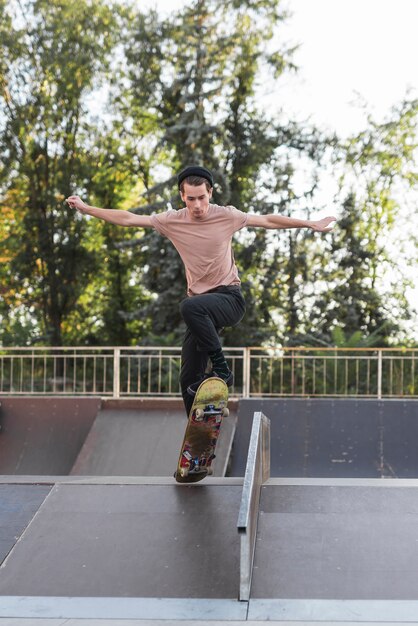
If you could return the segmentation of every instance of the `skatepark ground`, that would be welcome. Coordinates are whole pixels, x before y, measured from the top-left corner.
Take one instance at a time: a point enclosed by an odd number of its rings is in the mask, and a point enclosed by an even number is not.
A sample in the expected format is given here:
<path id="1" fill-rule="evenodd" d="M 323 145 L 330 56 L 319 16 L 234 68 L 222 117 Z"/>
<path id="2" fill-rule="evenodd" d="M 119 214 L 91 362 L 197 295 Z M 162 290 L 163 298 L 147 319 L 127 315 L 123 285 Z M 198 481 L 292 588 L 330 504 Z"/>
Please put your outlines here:
<path id="1" fill-rule="evenodd" d="M 189 624 L 258 624 L 264 621 L 280 624 L 418 624 L 418 457 L 416 453 L 417 401 L 254 399 L 234 403 L 216 466 L 218 475 L 192 485 L 177 485 L 172 477 L 186 421 L 179 401 L 104 401 L 99 398 L 2 398 L 0 413 L 0 626 L 70 625 L 115 626 Z M 261 486 L 257 502 L 255 546 L 250 597 L 239 601 L 241 545 L 237 521 L 246 487 L 251 425 L 256 411 L 262 411 L 271 421 L 271 475 Z"/>

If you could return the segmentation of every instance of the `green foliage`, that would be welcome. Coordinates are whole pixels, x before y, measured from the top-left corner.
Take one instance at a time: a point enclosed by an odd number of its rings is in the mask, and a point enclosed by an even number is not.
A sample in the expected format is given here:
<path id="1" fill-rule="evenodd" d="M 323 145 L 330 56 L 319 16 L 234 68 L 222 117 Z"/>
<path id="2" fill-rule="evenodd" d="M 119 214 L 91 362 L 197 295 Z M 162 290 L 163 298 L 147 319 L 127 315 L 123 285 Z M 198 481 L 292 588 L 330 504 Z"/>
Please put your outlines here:
<path id="1" fill-rule="evenodd" d="M 281 126 L 263 112 L 257 101 L 256 88 L 262 76 L 272 82 L 291 66 L 291 52 L 284 47 L 272 51 L 267 45 L 285 14 L 279 2 L 221 2 L 217 0 L 197 0 L 167 20 L 161 20 L 155 11 L 133 18 L 127 53 L 127 76 L 131 84 L 117 102 L 128 127 L 149 129 L 149 141 L 154 148 L 154 162 L 164 163 L 170 173 L 166 181 L 147 190 L 136 211 L 147 213 L 164 209 L 168 205 L 178 209 L 180 200 L 175 184 L 175 173 L 188 163 L 203 163 L 213 170 L 215 177 L 214 202 L 234 205 L 241 209 L 263 212 L 283 212 L 291 193 L 291 170 L 288 159 L 282 155 L 286 148 L 296 154 L 304 153 L 317 162 L 327 142 L 313 132 L 304 132 L 296 125 Z M 228 330 L 225 340 L 229 345 L 277 340 L 277 330 L 269 309 L 277 305 L 288 314 L 287 296 L 290 290 L 272 289 L 272 283 L 279 284 L 278 274 L 288 262 L 290 274 L 295 274 L 293 259 L 286 261 L 286 242 L 279 257 L 274 238 L 262 230 L 235 242 L 236 259 L 241 272 L 248 308 L 246 317 L 237 329 Z M 155 333 L 172 332 L 179 338 L 184 330 L 177 303 L 184 297 L 184 275 L 180 259 L 169 243 L 154 232 L 145 233 L 143 242 L 148 254 L 148 266 L 144 276 L 145 287 L 159 296 L 148 307 Z M 260 179 L 264 184 L 265 193 L 260 193 Z"/>
<path id="2" fill-rule="evenodd" d="M 343 211 L 336 230 L 324 274 L 328 284 L 332 285 L 332 289 L 320 295 L 315 304 L 317 336 L 329 342 L 333 336 L 329 334 L 332 327 L 341 326 L 346 336 L 355 337 L 356 331 L 363 334 L 365 345 L 385 345 L 400 332 L 400 321 L 408 319 L 412 315 L 404 293 L 408 282 L 403 273 L 402 262 L 407 263 L 405 256 L 409 257 L 409 262 L 416 262 L 416 236 L 411 226 L 417 219 L 417 207 L 403 206 L 408 190 L 416 190 L 418 173 L 415 155 L 417 146 L 416 127 L 418 112 L 418 101 L 412 100 L 403 103 L 392 111 L 390 120 L 380 124 L 375 123 L 370 117 L 368 129 L 339 147 L 339 163 L 345 163 L 341 181 L 341 194 L 347 194 L 343 203 Z"/>
<path id="3" fill-rule="evenodd" d="M 56 0 L 37 0 L 33 2 L 11 2 L 0 17 L 0 37 L 2 41 L 0 56 L 3 129 L 0 136 L 0 148 L 4 157 L 4 164 L 0 174 L 0 185 L 3 207 L 18 216 L 16 229 L 1 232 L 1 240 L 10 263 L 6 276 L 8 304 L 3 312 L 7 319 L 21 305 L 31 312 L 33 331 L 28 334 L 27 341 L 39 340 L 54 345 L 62 344 L 62 326 L 89 282 L 95 263 L 95 254 L 84 245 L 85 222 L 74 218 L 74 213 L 62 201 L 71 193 L 75 181 L 80 182 L 89 177 L 88 140 L 97 130 L 88 124 L 83 109 L 83 97 L 98 85 L 97 78 L 108 66 L 108 56 L 116 42 L 117 23 L 111 6 L 95 1 L 66 4 Z"/>
<path id="4" fill-rule="evenodd" d="M 99 344 L 178 344 L 184 331 L 178 305 L 185 295 L 186 282 L 180 257 L 170 243 L 152 230 L 125 229 L 75 214 L 64 202 L 66 196 L 77 192 L 93 205 L 147 214 L 181 206 L 175 175 L 185 164 L 202 163 L 213 170 L 215 177 L 214 201 L 254 213 L 311 214 L 320 171 L 332 150 L 340 187 L 341 214 L 335 231 L 327 236 L 306 230 L 268 231 L 261 229 L 240 232 L 233 244 L 247 302 L 247 315 L 237 328 L 226 330 L 225 345 L 308 344 L 345 347 L 386 345 L 395 341 L 402 323 L 410 314 L 405 296 L 406 280 L 398 261 L 400 253 L 416 264 L 417 236 L 411 224 L 416 217 L 416 206 L 405 208 L 402 193 L 417 187 L 416 140 L 417 101 L 405 99 L 382 125 L 369 117 L 367 129 L 345 142 L 324 136 L 312 127 L 281 120 L 264 111 L 258 99 L 260 84 L 275 90 L 284 72 L 294 70 L 291 50 L 275 39 L 281 22 L 288 17 L 280 0 L 194 0 L 165 20 L 155 11 L 99 0 L 63 3 L 59 0 L 0 0 L 0 209 L 0 311 L 2 343 Z M 403 219 L 407 237 L 393 245 L 395 227 Z M 297 175 L 304 170 L 304 185 L 297 184 Z"/>

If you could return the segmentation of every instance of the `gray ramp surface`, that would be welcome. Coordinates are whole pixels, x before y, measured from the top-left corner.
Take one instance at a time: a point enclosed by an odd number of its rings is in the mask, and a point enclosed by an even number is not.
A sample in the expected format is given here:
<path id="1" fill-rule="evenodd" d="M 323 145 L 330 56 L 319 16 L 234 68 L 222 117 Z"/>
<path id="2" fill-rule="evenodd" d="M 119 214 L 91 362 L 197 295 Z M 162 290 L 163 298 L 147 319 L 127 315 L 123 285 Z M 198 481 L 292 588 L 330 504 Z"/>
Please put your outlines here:
<path id="1" fill-rule="evenodd" d="M 50 491 L 51 486 L 27 485 L 10 485 L 2 484 L 0 487 L 0 564 L 4 561 L 35 514 Z"/>
<path id="2" fill-rule="evenodd" d="M 99 412 L 89 434 L 71 471 L 71 475 L 110 476 L 114 475 L 125 476 L 165 476 L 172 475 L 175 469 L 182 436 L 186 422 L 183 410 L 132 410 L 106 409 Z"/>
<path id="3" fill-rule="evenodd" d="M 187 420 L 183 409 L 176 410 L 169 407 L 168 408 L 132 410 L 114 408 L 101 410 L 98 415 L 71 471 L 71 475 L 108 476 L 172 476 L 175 470 Z M 233 415 L 224 420 L 217 448 L 217 457 L 214 463 L 214 475 L 221 476 L 225 473 L 235 421 Z"/>
<path id="4" fill-rule="evenodd" d="M 418 485 L 407 487 L 385 486 L 341 486 L 335 481 L 335 486 L 268 484 L 262 488 L 255 565 L 252 588 L 252 599 L 280 599 L 387 600 L 418 601 Z"/>
<path id="5" fill-rule="evenodd" d="M 234 444 L 230 476 L 244 476 L 253 415 L 255 411 L 261 411 L 271 419 L 271 476 L 278 477 L 381 478 L 418 478 L 418 459 L 416 443 L 418 439 L 418 401 L 412 400 L 308 399 L 248 399 L 240 401 L 237 428 Z"/>
<path id="6" fill-rule="evenodd" d="M 236 598 L 239 585 L 239 541 L 236 530 L 242 487 L 236 484 L 180 486 L 176 484 L 151 485 L 56 485 L 0 571 L 0 596 L 105 597 Z"/>
<path id="7" fill-rule="evenodd" d="M 95 418 L 101 403 L 100 398 L 57 398 L 33 397 L 9 398 L 3 397 L 1 401 L 0 414 L 0 474 L 9 475 L 65 475 L 69 473 Z"/>

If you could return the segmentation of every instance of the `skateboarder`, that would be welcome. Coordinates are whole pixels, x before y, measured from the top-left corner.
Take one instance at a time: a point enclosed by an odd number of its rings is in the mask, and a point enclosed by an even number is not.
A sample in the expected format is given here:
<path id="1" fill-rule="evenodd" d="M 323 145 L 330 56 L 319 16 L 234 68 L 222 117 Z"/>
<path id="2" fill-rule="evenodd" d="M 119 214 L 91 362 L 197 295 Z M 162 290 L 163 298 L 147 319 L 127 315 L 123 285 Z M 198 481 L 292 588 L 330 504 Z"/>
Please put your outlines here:
<path id="1" fill-rule="evenodd" d="M 203 379 L 208 376 L 220 376 L 230 387 L 233 383 L 233 375 L 224 356 L 218 333 L 222 328 L 238 324 L 245 314 L 245 302 L 241 291 L 239 275 L 235 263 L 231 244 L 234 233 L 245 227 L 258 227 L 267 229 L 308 228 L 320 232 L 328 232 L 335 217 L 327 217 L 315 221 L 295 219 L 275 214 L 259 215 L 245 213 L 231 206 L 219 206 L 211 203 L 214 180 L 212 173 L 204 167 L 192 165 L 185 168 L 178 175 L 178 187 L 185 207 L 177 211 L 171 210 L 149 216 L 138 215 L 125 211 L 98 208 L 87 205 L 77 196 L 70 196 L 65 202 L 82 213 L 93 216 L 114 224 L 129 227 L 151 227 L 171 241 L 179 253 L 185 266 L 187 285 L 187 296 L 180 304 L 181 313 L 187 327 L 182 348 L 180 381 L 185 408 L 188 415 L 196 391 Z M 209 358 L 212 368 L 209 374 L 205 374 Z"/>

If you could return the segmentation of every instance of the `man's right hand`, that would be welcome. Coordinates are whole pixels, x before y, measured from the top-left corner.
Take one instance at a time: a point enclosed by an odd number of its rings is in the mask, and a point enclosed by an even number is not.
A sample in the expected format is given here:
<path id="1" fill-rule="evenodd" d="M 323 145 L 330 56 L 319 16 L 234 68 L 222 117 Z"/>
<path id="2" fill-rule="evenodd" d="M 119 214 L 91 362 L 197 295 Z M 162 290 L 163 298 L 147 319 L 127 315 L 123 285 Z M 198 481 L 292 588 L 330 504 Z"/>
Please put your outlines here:
<path id="1" fill-rule="evenodd" d="M 65 200 L 71 208 L 75 209 L 81 213 L 89 215 L 96 218 L 102 219 L 112 224 L 128 227 L 153 227 L 151 216 L 141 215 L 137 215 L 126 210 L 112 209 L 107 209 L 91 206 L 83 202 L 79 196 L 74 195 L 69 197 Z"/>
<path id="2" fill-rule="evenodd" d="M 78 211 L 83 214 L 87 213 L 88 205 L 82 201 L 80 197 L 76 195 L 72 195 L 67 198 L 66 201 L 70 208 L 76 209 Z"/>

